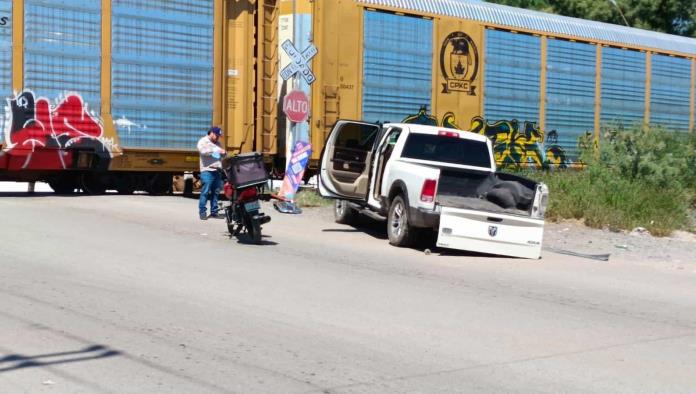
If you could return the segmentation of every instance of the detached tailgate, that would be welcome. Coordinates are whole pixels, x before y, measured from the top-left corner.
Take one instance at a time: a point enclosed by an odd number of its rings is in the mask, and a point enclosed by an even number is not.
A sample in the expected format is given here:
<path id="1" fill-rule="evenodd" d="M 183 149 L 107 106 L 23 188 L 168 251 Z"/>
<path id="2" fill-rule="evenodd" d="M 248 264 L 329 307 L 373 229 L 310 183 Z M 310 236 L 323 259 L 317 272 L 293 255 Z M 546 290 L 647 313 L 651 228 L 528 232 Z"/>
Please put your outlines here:
<path id="1" fill-rule="evenodd" d="M 541 254 L 541 246 L 543 237 L 544 221 L 540 219 L 534 219 L 502 214 L 498 214 L 462 209 L 443 207 L 441 212 L 439 232 L 437 243 L 439 247 L 463 250 L 491 254 L 534 259 L 538 259 Z"/>

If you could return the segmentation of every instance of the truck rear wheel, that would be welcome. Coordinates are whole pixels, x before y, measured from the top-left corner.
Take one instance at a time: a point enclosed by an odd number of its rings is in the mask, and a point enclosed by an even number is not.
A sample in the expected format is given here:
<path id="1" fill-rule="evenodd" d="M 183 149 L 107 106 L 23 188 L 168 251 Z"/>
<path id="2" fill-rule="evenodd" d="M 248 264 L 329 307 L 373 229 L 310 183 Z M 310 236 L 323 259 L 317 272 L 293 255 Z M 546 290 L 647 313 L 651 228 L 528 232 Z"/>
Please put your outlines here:
<path id="1" fill-rule="evenodd" d="M 334 200 L 334 214 L 336 223 L 350 225 L 356 223 L 359 215 L 358 211 L 351 207 L 347 201 L 341 200 Z"/>
<path id="2" fill-rule="evenodd" d="M 409 215 L 409 206 L 400 194 L 393 199 L 389 209 L 387 222 L 388 226 L 387 231 L 390 244 L 399 247 L 408 247 L 413 244 L 415 236 L 415 230 L 410 226 Z"/>

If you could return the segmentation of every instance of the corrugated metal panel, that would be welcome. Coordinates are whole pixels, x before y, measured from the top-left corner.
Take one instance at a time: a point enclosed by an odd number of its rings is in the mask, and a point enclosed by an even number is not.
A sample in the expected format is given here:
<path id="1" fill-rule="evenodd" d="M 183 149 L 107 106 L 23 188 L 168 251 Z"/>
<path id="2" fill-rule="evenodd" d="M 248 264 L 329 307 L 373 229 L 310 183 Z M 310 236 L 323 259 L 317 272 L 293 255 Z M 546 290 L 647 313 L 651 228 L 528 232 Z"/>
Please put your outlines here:
<path id="1" fill-rule="evenodd" d="M 365 5 L 395 7 L 415 12 L 424 12 L 474 20 L 486 23 L 507 26 L 511 28 L 531 29 L 552 34 L 557 33 L 575 36 L 591 40 L 599 40 L 619 44 L 639 46 L 691 54 L 696 54 L 696 39 L 677 36 L 593 21 L 567 17 L 483 2 L 464 0 L 354 0 Z"/>
<path id="2" fill-rule="evenodd" d="M 604 47 L 602 51 L 601 98 L 601 121 L 602 125 L 618 122 L 627 125 L 643 122 L 645 113 L 646 53 L 609 47 Z"/>
<path id="3" fill-rule="evenodd" d="M 114 0 L 112 22 L 113 30 L 112 53 L 112 111 L 122 145 L 126 147 L 142 147 L 194 149 L 197 140 L 210 125 L 212 120 L 213 18 L 213 2 L 209 0 Z"/>
<path id="4" fill-rule="evenodd" d="M 431 106 L 432 82 L 432 58 L 433 54 L 432 41 L 432 21 L 423 19 L 377 12 L 365 11 L 364 32 L 363 99 L 363 119 L 370 121 L 401 121 L 410 115 L 417 114 L 420 106 Z"/>
<path id="5" fill-rule="evenodd" d="M 691 62 L 686 59 L 653 54 L 652 61 L 651 110 L 650 123 L 661 125 L 671 130 L 688 131 L 690 111 L 690 92 Z"/>
<path id="6" fill-rule="evenodd" d="M 559 40 L 549 40 L 547 58 L 547 103 L 546 127 L 547 135 L 556 130 L 558 143 L 565 151 L 568 157 L 577 158 L 578 154 L 577 143 L 578 137 L 594 129 L 594 113 L 596 63 L 596 47 L 589 44 Z"/>
<path id="7" fill-rule="evenodd" d="M 487 30 L 486 35 L 485 63 L 484 116 L 488 121 L 511 120 L 538 122 L 539 118 L 540 84 L 541 72 L 541 45 L 540 38 L 528 35 L 491 30 Z"/>
<path id="8" fill-rule="evenodd" d="M 25 32 L 24 85 L 38 95 L 54 99 L 67 92 L 75 92 L 81 95 L 91 112 L 100 112 L 100 90 L 101 2 L 86 2 L 79 0 L 27 0 L 25 4 Z"/>
<path id="9" fill-rule="evenodd" d="M 0 27 L 0 59 L 3 59 L 0 62 L 0 97 L 5 98 L 11 97 L 12 93 L 12 24 L 11 20 L 12 16 L 12 0 L 0 0 L 0 18 L 7 18 L 5 24 Z M 0 115 L 0 143 L 4 143 L 5 117 Z M 0 104 L 0 108 L 4 109 L 5 105 L 4 100 Z"/>

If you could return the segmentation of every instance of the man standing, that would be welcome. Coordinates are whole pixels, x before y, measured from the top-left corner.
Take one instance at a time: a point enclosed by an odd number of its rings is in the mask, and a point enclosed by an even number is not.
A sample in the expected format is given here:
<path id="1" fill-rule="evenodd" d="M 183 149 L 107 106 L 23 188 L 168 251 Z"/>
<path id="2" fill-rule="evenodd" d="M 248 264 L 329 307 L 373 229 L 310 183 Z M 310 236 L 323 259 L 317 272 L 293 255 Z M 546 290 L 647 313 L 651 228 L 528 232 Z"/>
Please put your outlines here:
<path id="1" fill-rule="evenodd" d="M 210 201 L 211 213 L 211 217 L 217 217 L 218 212 L 218 195 L 219 191 L 222 186 L 222 179 L 219 171 L 222 167 L 221 158 L 226 155 L 225 151 L 220 145 L 220 139 L 222 135 L 222 130 L 218 127 L 211 127 L 208 131 L 207 135 L 198 141 L 197 148 L 200 153 L 200 165 L 202 188 L 199 200 L 199 216 L 201 220 L 207 220 L 207 202 Z"/>

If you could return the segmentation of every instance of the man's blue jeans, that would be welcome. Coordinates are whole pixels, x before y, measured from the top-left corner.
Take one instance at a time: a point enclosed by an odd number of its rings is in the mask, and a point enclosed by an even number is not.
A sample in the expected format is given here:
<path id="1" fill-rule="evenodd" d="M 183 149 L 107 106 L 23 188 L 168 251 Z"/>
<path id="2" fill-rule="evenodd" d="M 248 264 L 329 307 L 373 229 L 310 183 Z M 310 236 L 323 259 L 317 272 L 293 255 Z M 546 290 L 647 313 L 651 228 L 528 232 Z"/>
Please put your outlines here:
<path id="1" fill-rule="evenodd" d="M 222 179 L 221 174 L 217 171 L 202 171 L 201 176 L 202 187 L 199 202 L 199 214 L 205 215 L 207 212 L 206 206 L 208 201 L 210 201 L 211 212 L 213 215 L 217 214 L 218 208 L 218 194 L 222 186 Z"/>

